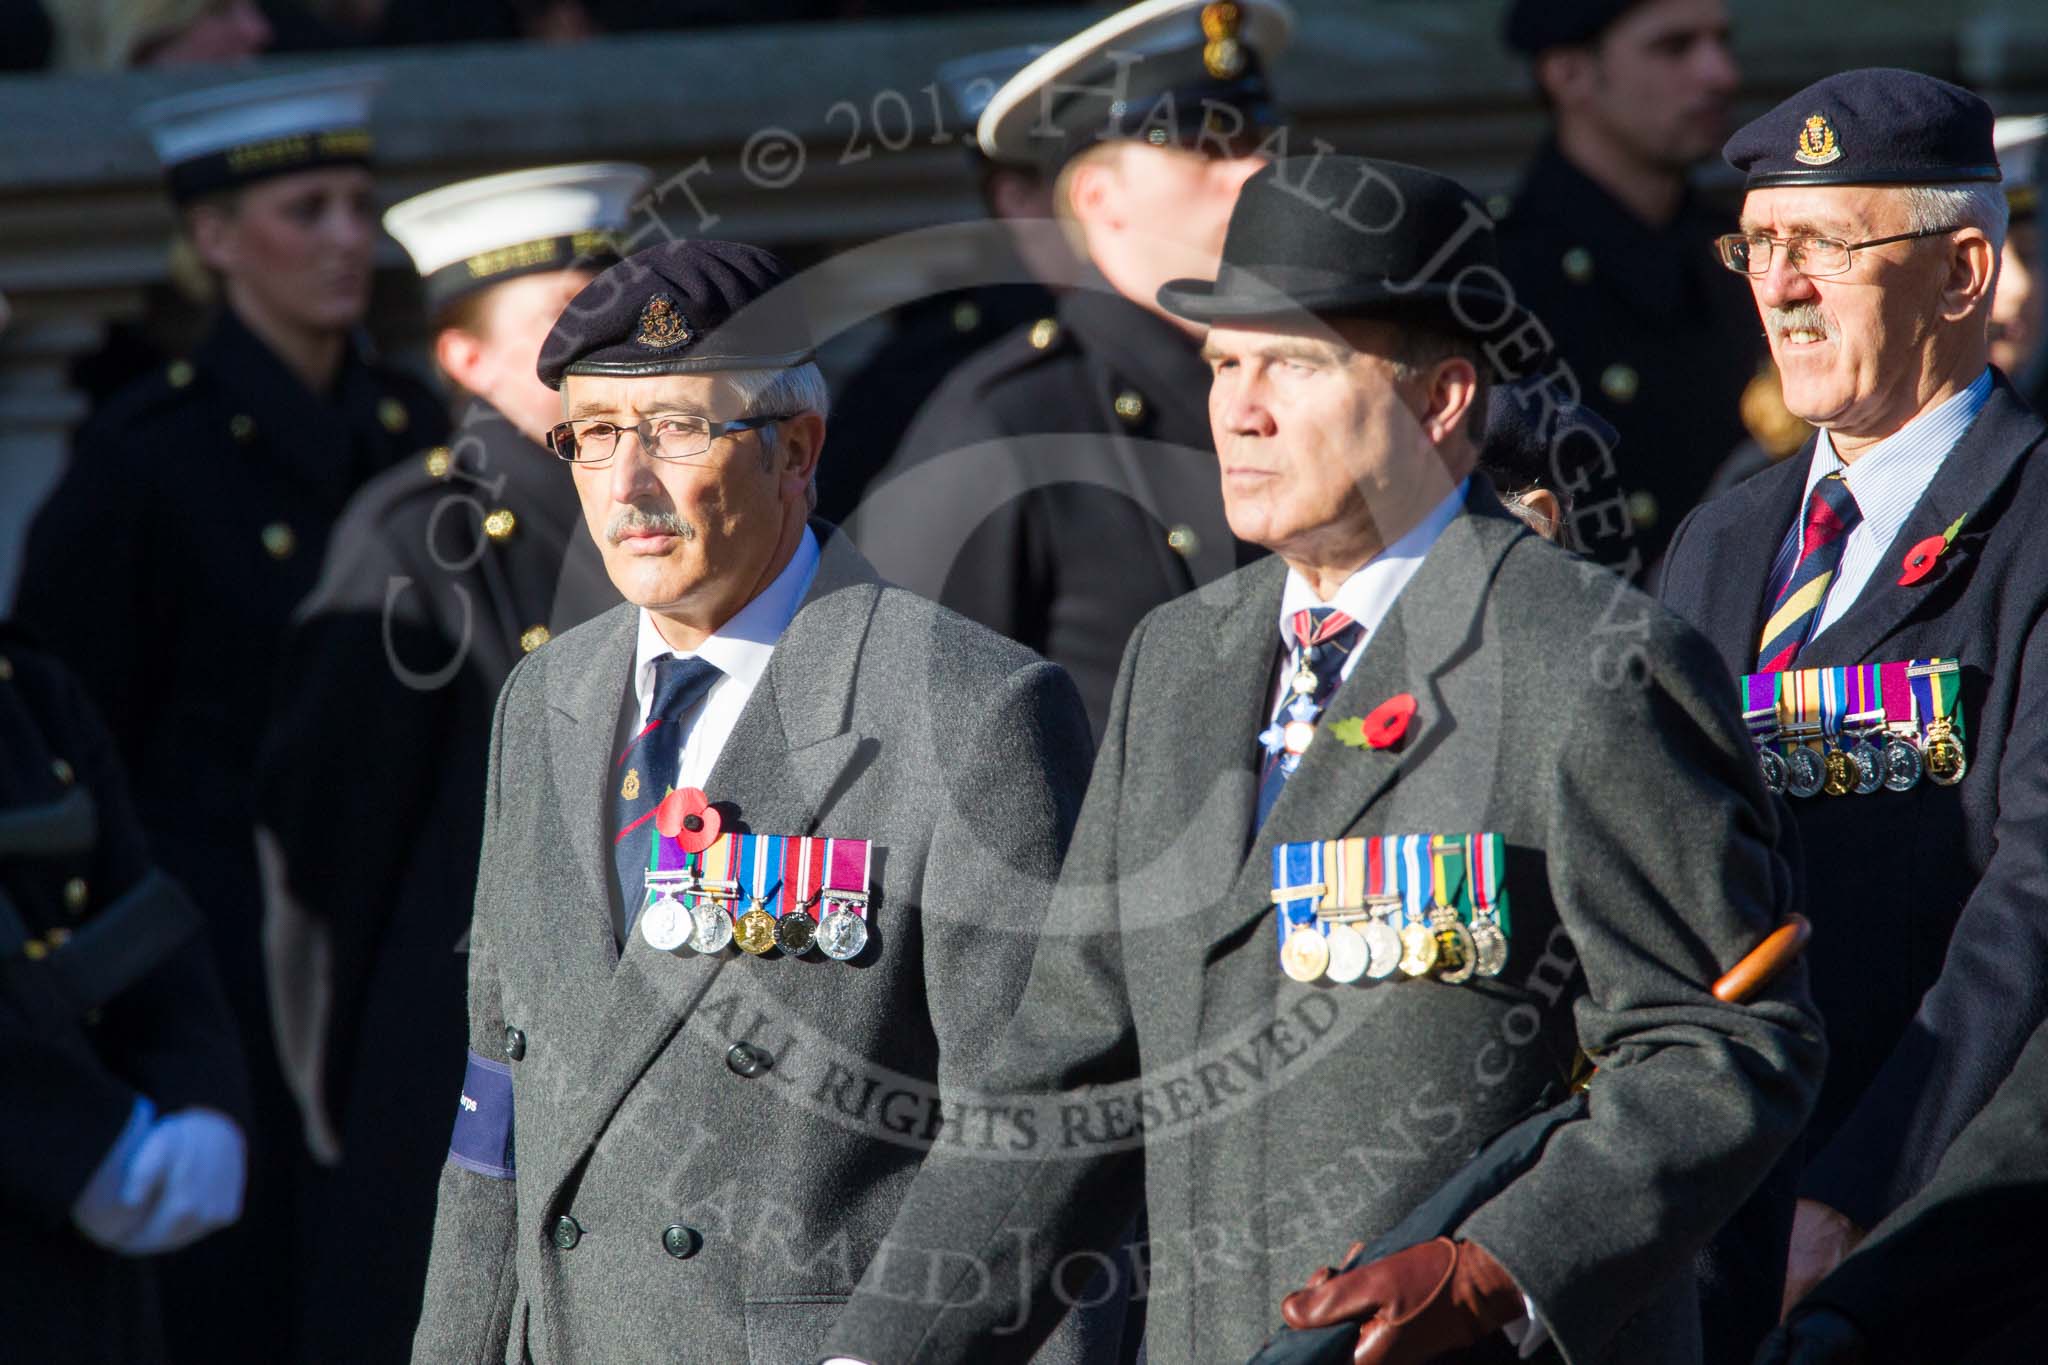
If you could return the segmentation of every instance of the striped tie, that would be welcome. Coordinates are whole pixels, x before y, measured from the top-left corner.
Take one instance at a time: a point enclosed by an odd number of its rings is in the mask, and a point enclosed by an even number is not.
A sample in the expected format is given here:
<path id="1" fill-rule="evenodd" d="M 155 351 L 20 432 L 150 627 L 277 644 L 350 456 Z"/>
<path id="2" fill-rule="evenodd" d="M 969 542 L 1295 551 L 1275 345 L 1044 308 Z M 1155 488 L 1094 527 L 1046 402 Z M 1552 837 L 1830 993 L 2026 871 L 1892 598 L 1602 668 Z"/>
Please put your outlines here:
<path id="1" fill-rule="evenodd" d="M 1808 502 L 1798 558 L 1778 594 L 1761 636 L 1757 672 L 1779 671 L 1790 665 L 1817 622 L 1841 559 L 1847 537 L 1861 519 L 1860 510 L 1840 471 L 1825 476 L 1814 488 Z"/>
<path id="2" fill-rule="evenodd" d="M 620 891 L 625 929 L 630 931 L 644 900 L 644 875 L 649 863 L 655 832 L 650 823 L 659 804 L 676 780 L 685 736 L 681 721 L 702 701 L 723 672 L 705 659 L 670 656 L 656 660 L 654 696 L 647 724 L 631 739 L 615 764 L 611 827 L 614 833 L 614 864 Z"/>

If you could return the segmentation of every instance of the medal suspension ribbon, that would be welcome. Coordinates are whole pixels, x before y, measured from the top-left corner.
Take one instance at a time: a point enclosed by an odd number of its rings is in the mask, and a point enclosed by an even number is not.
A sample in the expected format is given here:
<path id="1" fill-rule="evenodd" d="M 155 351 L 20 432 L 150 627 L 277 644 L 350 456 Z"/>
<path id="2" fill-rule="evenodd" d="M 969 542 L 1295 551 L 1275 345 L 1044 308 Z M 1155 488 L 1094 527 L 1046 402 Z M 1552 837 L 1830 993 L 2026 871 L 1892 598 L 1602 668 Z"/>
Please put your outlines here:
<path id="1" fill-rule="evenodd" d="M 1286 964 L 1284 951 L 1289 934 L 1297 928 L 1311 927 L 1327 935 L 1327 927 L 1320 922 L 1316 912 L 1325 893 L 1323 870 L 1323 844 L 1316 842 L 1278 844 L 1273 851 L 1273 898 L 1278 909 L 1276 920 L 1277 945 L 1283 970 Z"/>
<path id="2" fill-rule="evenodd" d="M 1911 686 L 1919 736 L 1923 739 L 1939 722 L 1947 722 L 1957 740 L 1963 738 L 1963 721 L 1957 705 L 1960 688 L 1960 666 L 1958 661 L 1935 658 L 1911 661 L 1904 669 Z"/>
<path id="3" fill-rule="evenodd" d="M 1490 919 L 1504 935 L 1511 933 L 1508 902 L 1500 892 L 1505 856 L 1505 840 L 1498 832 L 1471 835 L 1466 843 L 1467 883 L 1475 922 Z"/>

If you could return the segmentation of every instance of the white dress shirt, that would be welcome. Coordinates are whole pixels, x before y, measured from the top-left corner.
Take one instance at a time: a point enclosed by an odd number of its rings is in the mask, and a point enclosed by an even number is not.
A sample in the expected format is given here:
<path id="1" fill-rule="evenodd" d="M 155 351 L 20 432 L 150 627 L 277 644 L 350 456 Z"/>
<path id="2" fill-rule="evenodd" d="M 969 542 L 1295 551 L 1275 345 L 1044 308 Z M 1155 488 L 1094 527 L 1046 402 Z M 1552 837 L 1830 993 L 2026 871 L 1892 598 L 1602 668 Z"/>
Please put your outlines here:
<path id="1" fill-rule="evenodd" d="M 703 787 L 744 709 L 768 665 L 776 644 L 801 605 L 819 564 L 820 548 L 808 526 L 791 560 L 766 588 L 692 652 L 675 651 L 660 635 L 648 610 L 640 610 L 633 680 L 637 719 L 625 730 L 628 735 L 645 728 L 654 701 L 656 661 L 664 657 L 701 658 L 721 669 L 722 674 L 699 704 L 681 720 L 686 730 L 675 787 Z"/>
<path id="2" fill-rule="evenodd" d="M 1974 383 L 1866 450 L 1853 464 L 1842 462 L 1826 429 L 1818 433 L 1800 506 L 1775 558 L 1770 583 L 1780 581 L 1798 553 L 1808 502 L 1815 486 L 1826 476 L 1841 470 L 1862 518 L 1844 540 L 1842 558 L 1808 639 L 1833 625 L 1852 607 L 1941 467 L 1988 401 L 1992 388 L 1992 372 L 1988 367 Z"/>
<path id="3" fill-rule="evenodd" d="M 1347 680 L 1364 651 L 1364 646 L 1422 563 L 1427 553 L 1464 504 L 1470 479 L 1464 480 L 1415 526 L 1345 579 L 1328 603 L 1317 597 L 1306 579 L 1290 567 L 1285 580 L 1278 621 L 1280 647 L 1284 657 L 1293 648 L 1292 621 L 1295 612 L 1317 606 L 1333 606 L 1364 628 L 1358 645 L 1343 660 L 1339 678 Z M 1291 697 L 1290 681 L 1283 667 L 1269 711 L 1269 719 L 1277 721 L 1282 707 Z"/>

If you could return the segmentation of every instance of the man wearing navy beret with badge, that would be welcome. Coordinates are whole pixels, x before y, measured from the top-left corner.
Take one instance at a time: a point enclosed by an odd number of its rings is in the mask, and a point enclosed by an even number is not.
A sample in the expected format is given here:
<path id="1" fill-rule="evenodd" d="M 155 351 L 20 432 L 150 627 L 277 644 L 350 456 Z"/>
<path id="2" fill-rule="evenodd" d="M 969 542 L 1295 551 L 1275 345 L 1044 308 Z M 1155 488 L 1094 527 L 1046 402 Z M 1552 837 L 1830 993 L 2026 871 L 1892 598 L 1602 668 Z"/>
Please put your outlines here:
<path id="1" fill-rule="evenodd" d="M 470 952 L 469 1058 L 443 1178 L 415 1360 L 790 1362 L 816 1353 L 835 1314 L 889 1234 L 898 1202 L 932 1143 L 1007 1142 L 1006 1116 L 973 1113 L 962 1096 L 1023 984 L 1032 944 L 1085 784 L 1091 739 L 1079 697 L 1060 669 L 925 600 L 884 584 L 831 526 L 807 518 L 829 410 L 797 284 L 769 252 L 733 243 L 695 240 L 656 247 L 611 266 L 572 300 L 541 351 L 540 377 L 563 394 L 563 420 L 549 432 L 624 604 L 560 636 L 513 669 L 497 702 Z M 1059 1359 L 1094 1359 L 1115 1344 L 1120 1300 L 1093 1316 L 1075 1313 Z"/>
<path id="2" fill-rule="evenodd" d="M 1773 848 L 1778 826 L 1717 661 L 1699 637 L 1626 583 L 1531 534 L 1474 470 L 1491 364 L 1540 340 L 1503 286 L 1486 211 L 1453 181 L 1406 165 L 1333 155 L 1280 160 L 1249 180 L 1233 214 L 1217 279 L 1173 281 L 1161 302 L 1207 328 L 1211 414 L 1231 528 L 1275 555 L 1152 612 L 1125 652 L 1103 747 L 1024 997 L 987 1069 L 987 1090 L 1040 1108 L 1039 1143 L 1000 1154 L 949 1150 L 926 1163 L 893 1229 L 890 1265 L 871 1270 L 831 1336 L 828 1356 L 878 1365 L 1023 1359 L 1142 1196 L 1149 1216 L 1146 1349 L 1153 1365 L 1245 1361 L 1276 1326 L 1337 1329 L 1357 1365 L 1526 1357 L 1668 1365 L 1701 1357 L 1689 1261 L 1799 1131 L 1818 1085 L 1824 1049 L 1797 970 L 1740 1006 L 1709 989 L 1790 909 L 1792 875 Z M 1345 1244 L 1385 1233 L 1455 1173 L 1477 1144 L 1559 1092 L 1580 1047 L 1599 1061 L 1586 1117 L 1557 1128 L 1539 1157 L 1444 1235 L 1332 1275 Z"/>
<path id="3" fill-rule="evenodd" d="M 2048 860 L 2048 569 L 2038 551 L 2038 529 L 2048 512 L 2047 430 L 1987 359 L 1987 324 L 2006 212 L 1989 108 L 1974 94 L 1912 71 L 1861 69 L 1822 79 L 1736 133 L 1725 155 L 1748 179 L 1740 231 L 1718 244 L 1724 265 L 1748 277 L 1793 413 L 1820 428 L 1803 452 L 1698 510 L 1674 535 L 1662 598 L 1707 635 L 1740 685 L 1761 769 L 1785 793 L 1804 848 L 1806 906 L 1815 923 L 1814 988 L 1833 1046 L 1831 1067 L 1800 1156 L 1784 1303 L 1794 1303 L 1878 1222 L 1925 1184 L 1951 1141 L 1991 1095 L 2048 1009 L 2048 949 L 2039 930 Z"/>

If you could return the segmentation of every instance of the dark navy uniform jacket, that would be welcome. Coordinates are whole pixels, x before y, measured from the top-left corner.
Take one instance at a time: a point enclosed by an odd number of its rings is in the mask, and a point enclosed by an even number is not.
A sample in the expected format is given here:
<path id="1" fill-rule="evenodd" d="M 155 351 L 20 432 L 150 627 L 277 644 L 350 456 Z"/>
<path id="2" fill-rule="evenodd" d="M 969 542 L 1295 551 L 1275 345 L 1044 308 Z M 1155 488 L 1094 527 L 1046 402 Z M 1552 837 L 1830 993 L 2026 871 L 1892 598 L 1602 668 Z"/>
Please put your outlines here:
<path id="1" fill-rule="evenodd" d="M 1795 667 L 1836 666 L 1938 656 L 1959 658 L 1969 771 L 1954 788 L 1923 781 L 1910 792 L 1786 801 L 1803 845 L 1813 991 L 1827 1024 L 1831 1057 L 1798 1190 L 1870 1228 L 1925 1184 L 1950 1143 L 2004 1080 L 2034 1028 L 2048 1015 L 2048 570 L 2040 539 L 2048 514 L 2048 429 L 2000 374 L 1985 408 L 1946 460 L 1851 609 L 1801 649 Z M 1758 474 L 1687 518 L 1673 537 L 1661 593 L 1665 603 L 1707 635 L 1734 675 L 1754 670 L 1770 563 L 1800 507 L 1813 444 L 1800 454 Z M 1968 518 L 1931 573 L 1909 586 L 1898 583 L 1909 548 L 1961 518 Z"/>
<path id="2" fill-rule="evenodd" d="M 302 1359 L 405 1359 L 416 1323 L 453 1096 L 459 1092 L 466 1030 L 466 939 L 477 874 L 491 715 L 502 682 L 522 656 L 619 601 L 581 516 L 569 468 L 480 401 L 471 403 L 447 449 L 392 468 L 363 487 L 336 526 L 320 582 L 286 640 L 275 714 L 256 777 L 261 820 L 276 857 L 267 887 L 283 940 L 323 945 L 318 955 L 293 959 L 273 983 L 281 1031 L 293 1040 L 292 1083 L 303 1104 L 315 1104 L 340 1140 L 340 1165 L 316 1178 L 304 1250 L 314 1283 L 349 1283 L 350 1293 L 303 1296 Z"/>
<path id="3" fill-rule="evenodd" d="M 1155 606 L 1230 571 L 1259 553 L 1230 537 L 1206 406 L 1210 377 L 1192 336 L 1161 317 L 1100 286 L 1064 293 L 1054 314 L 1020 329 L 979 353 L 953 373 L 915 421 L 891 470 L 870 487 L 865 515 L 854 522 L 856 540 L 886 576 L 1032 648 L 1069 671 L 1100 734 L 1125 644 L 1140 619 Z M 932 479 L 922 488 L 888 488 L 890 479 Z M 899 528 L 875 537 L 875 525 Z"/>
<path id="4" fill-rule="evenodd" d="M 1680 519 L 1702 499 L 1716 467 L 1745 436 L 1737 403 L 1765 356 L 1762 328 L 1746 285 L 1719 264 L 1711 239 L 1735 225 L 1689 194 L 1673 222 L 1659 229 L 1647 226 L 1563 156 L 1552 142 L 1534 160 L 1498 229 L 1502 264 L 1522 302 L 1544 322 L 1580 387 L 1584 401 L 1614 426 L 1620 438 L 1613 476 L 1596 473 L 1593 488 L 1578 495 L 1580 528 L 1594 557 L 1619 566 L 1653 564 Z M 1626 507 L 1589 511 L 1626 494 Z"/>
<path id="5" fill-rule="evenodd" d="M 243 1222 L 170 1259 L 165 1271 L 173 1352 L 222 1361 L 273 1361 L 289 1353 L 282 1325 L 295 1261 L 283 1253 L 300 1132 L 276 1064 L 267 1011 L 254 835 L 253 773 L 285 624 L 315 581 L 333 522 L 354 490 L 395 460 L 443 440 L 446 412 L 423 383 L 350 352 L 326 398 L 313 393 L 230 311 L 224 310 L 194 355 L 127 389 L 79 432 L 67 470 L 30 530 L 16 611 L 75 671 L 109 722 L 155 857 L 190 893 L 208 920 L 215 956 L 254 1076 L 250 1183 Z M 252 1309 L 229 1337 L 200 1300 L 223 1278 L 243 1283 Z"/>
<path id="6" fill-rule="evenodd" d="M 15 948 L 0 983 L 0 1096 L 4 1096 L 6 1140 L 0 1143 L 0 1313 L 6 1357 L 17 1360 L 154 1362 L 164 1359 L 153 1261 L 116 1255 L 85 1240 L 70 1222 L 70 1209 L 128 1120 L 138 1093 L 150 1097 L 160 1114 L 203 1105 L 247 1123 L 248 1093 L 242 1053 L 203 939 L 194 936 L 107 1004 L 67 1018 L 52 1017 L 37 998 L 11 990 L 16 973 L 54 969 L 108 907 L 135 887 L 150 863 L 110 735 L 75 679 L 13 627 L 0 622 L 0 816 L 51 803 L 83 788 L 95 809 L 97 833 L 88 851 L 57 856 L 0 856 L 0 890 L 38 946 Z"/>

